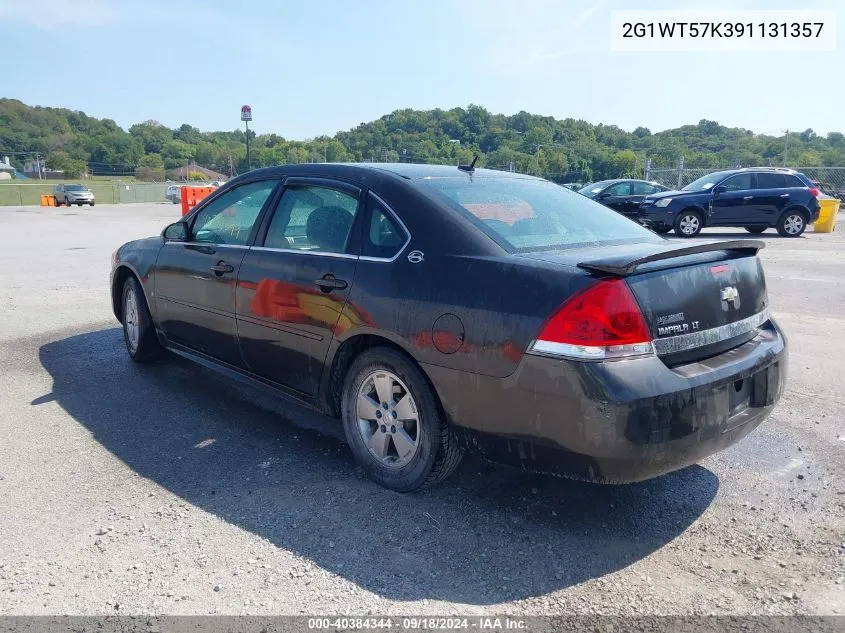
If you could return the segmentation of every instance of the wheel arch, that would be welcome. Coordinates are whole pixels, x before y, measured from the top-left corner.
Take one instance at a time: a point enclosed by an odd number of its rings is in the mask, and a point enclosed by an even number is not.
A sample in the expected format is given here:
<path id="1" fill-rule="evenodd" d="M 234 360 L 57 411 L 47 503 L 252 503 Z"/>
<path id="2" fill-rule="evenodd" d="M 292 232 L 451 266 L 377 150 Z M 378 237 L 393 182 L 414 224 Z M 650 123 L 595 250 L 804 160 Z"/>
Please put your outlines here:
<path id="1" fill-rule="evenodd" d="M 677 225 L 678 218 L 686 212 L 693 211 L 700 217 L 701 223 L 702 228 L 707 226 L 707 214 L 703 207 L 697 204 L 691 204 L 686 206 L 680 211 L 676 215 L 674 223 L 673 221 L 673 226 Z"/>
<path id="2" fill-rule="evenodd" d="M 797 211 L 801 213 L 805 220 L 805 224 L 808 224 L 810 220 L 810 213 L 808 209 L 801 205 L 795 204 L 788 207 L 779 215 L 777 220 L 776 225 L 782 220 L 789 214 L 793 212 Z"/>
<path id="3" fill-rule="evenodd" d="M 138 280 L 142 287 L 141 279 L 137 272 L 127 264 L 121 263 L 114 271 L 112 275 L 111 292 L 111 296 L 113 312 L 119 322 L 123 323 L 122 304 L 122 290 L 127 279 L 134 277 Z M 149 304 L 148 298 L 147 303 Z"/>
<path id="4" fill-rule="evenodd" d="M 322 395 L 321 400 L 322 408 L 332 416 L 339 419 L 341 415 L 341 400 L 343 384 L 350 368 L 355 359 L 363 353 L 371 349 L 382 347 L 398 352 L 417 368 L 432 390 L 441 409 L 440 397 L 430 377 L 422 366 L 405 346 L 393 337 L 389 337 L 380 332 L 366 330 L 357 332 L 336 343 L 336 347 L 325 369 L 322 382 Z"/>

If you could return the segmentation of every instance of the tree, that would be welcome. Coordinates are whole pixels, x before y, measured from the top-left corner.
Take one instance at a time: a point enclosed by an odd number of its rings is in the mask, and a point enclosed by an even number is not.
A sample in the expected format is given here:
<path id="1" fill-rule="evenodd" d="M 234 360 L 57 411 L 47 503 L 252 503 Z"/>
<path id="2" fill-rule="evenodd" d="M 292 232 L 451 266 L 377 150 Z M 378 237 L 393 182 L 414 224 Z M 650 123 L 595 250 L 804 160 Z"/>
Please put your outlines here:
<path id="1" fill-rule="evenodd" d="M 46 159 L 46 166 L 50 169 L 64 172 L 66 176 L 73 178 L 81 177 L 86 174 L 87 170 L 86 163 L 81 160 L 72 158 L 69 154 L 63 151 L 56 151 L 48 155 Z"/>
<path id="2" fill-rule="evenodd" d="M 812 167 L 820 167 L 824 165 L 823 159 L 818 152 L 812 150 L 808 150 L 802 152 L 798 157 L 797 166 L 801 168 Z"/>

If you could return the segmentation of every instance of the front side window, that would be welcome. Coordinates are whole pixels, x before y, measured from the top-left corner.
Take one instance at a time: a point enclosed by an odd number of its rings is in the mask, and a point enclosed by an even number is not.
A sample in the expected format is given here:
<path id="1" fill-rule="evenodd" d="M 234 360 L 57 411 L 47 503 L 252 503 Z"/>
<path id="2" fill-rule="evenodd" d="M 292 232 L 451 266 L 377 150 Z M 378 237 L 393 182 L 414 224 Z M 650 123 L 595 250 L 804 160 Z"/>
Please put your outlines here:
<path id="1" fill-rule="evenodd" d="M 618 183 L 610 187 L 605 193 L 610 196 L 628 196 L 630 193 L 630 183 L 626 182 L 621 182 L 623 183 Z"/>
<path id="2" fill-rule="evenodd" d="M 753 188 L 753 174 L 749 173 L 744 173 L 732 177 L 724 181 L 721 185 L 725 187 L 725 190 L 729 192 L 749 190 Z"/>
<path id="3" fill-rule="evenodd" d="M 635 222 L 584 196 L 548 182 L 539 180 L 505 177 L 468 179 L 459 177 L 421 179 L 420 187 L 434 199 L 467 218 L 481 230 L 508 249 L 517 252 L 588 245 L 658 241 L 655 235 Z"/>
<path id="4" fill-rule="evenodd" d="M 195 217 L 192 228 L 193 240 L 197 242 L 230 245 L 246 245 L 256 220 L 262 208 L 278 183 L 276 180 L 247 183 L 225 193 L 202 209 Z"/>
<path id="5" fill-rule="evenodd" d="M 292 186 L 286 188 L 280 200 L 267 232 L 264 247 L 331 253 L 344 253 L 346 248 L 358 204 L 358 198 L 346 192 L 323 186 Z"/>

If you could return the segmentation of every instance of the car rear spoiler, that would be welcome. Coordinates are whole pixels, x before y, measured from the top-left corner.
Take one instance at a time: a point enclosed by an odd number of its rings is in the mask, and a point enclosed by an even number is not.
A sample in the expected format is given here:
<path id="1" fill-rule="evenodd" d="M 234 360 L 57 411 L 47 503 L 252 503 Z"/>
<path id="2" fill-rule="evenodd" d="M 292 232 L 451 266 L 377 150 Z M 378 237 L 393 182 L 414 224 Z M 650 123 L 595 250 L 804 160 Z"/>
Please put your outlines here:
<path id="1" fill-rule="evenodd" d="M 635 258 L 622 254 L 594 260 L 578 263 L 577 267 L 594 272 L 604 273 L 622 277 L 632 275 L 639 266 L 646 263 L 708 252 L 727 251 L 743 255 L 754 255 L 766 246 L 764 242 L 757 240 L 742 239 L 736 240 L 702 243 L 693 246 L 671 249 Z"/>

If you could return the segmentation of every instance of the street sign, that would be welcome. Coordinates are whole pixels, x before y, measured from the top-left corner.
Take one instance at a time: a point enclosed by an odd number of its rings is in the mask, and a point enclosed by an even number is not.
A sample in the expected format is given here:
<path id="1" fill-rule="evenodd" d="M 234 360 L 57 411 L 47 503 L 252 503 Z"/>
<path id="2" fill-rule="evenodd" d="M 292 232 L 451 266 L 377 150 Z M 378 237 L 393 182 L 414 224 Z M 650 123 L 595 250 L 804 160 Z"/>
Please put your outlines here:
<path id="1" fill-rule="evenodd" d="M 252 113 L 250 105 L 243 105 L 241 109 L 241 121 L 252 121 Z"/>

